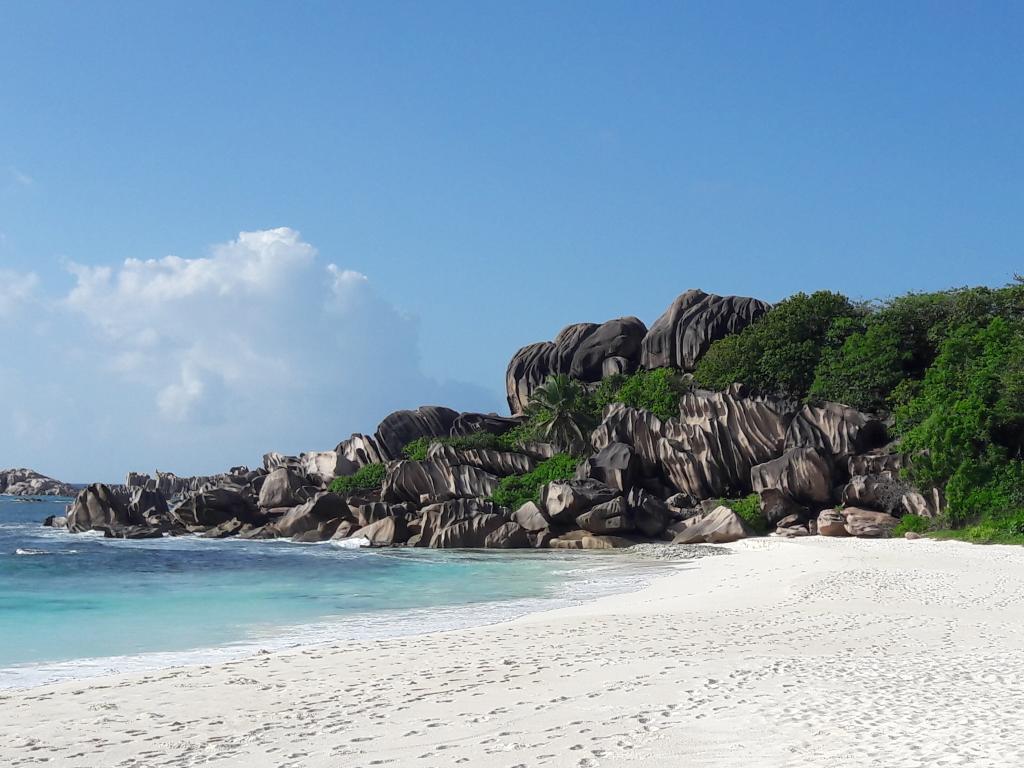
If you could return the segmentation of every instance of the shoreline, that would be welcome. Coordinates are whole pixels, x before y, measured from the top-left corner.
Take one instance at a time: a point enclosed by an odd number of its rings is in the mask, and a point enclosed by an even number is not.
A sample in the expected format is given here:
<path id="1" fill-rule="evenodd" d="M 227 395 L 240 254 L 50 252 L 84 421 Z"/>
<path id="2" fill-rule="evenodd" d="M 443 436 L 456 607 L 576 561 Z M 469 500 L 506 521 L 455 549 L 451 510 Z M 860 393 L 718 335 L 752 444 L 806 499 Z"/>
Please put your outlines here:
<path id="1" fill-rule="evenodd" d="M 980 547 L 956 542 L 808 538 L 794 540 L 752 539 L 725 546 L 736 556 L 704 558 L 639 590 L 488 626 L 387 640 L 288 651 L 230 662 L 0 693 L 0 759 L 15 767 L 46 756 L 62 766 L 86 766 L 160 759 L 160 765 L 342 766 L 393 765 L 574 766 L 751 766 L 758 768 L 853 766 L 1018 765 L 1024 756 L 1014 725 L 1024 714 L 1024 549 L 1007 546 Z"/>
<path id="2" fill-rule="evenodd" d="M 564 565 L 556 571 L 564 574 L 558 583 L 531 597 L 324 617 L 299 624 L 282 624 L 266 628 L 265 634 L 216 645 L 15 664 L 0 668 L 0 695 L 7 692 L 25 692 L 52 685 L 96 682 L 108 677 L 139 675 L 167 670 L 250 660 L 260 655 L 296 652 L 345 643 L 398 639 L 497 625 L 535 614 L 542 614 L 580 605 L 609 596 L 640 591 L 655 580 L 671 575 L 673 566 L 711 555 L 697 553 L 701 549 L 713 550 L 702 545 L 691 547 L 656 546 L 657 550 L 676 553 L 670 558 L 660 552 L 620 550 L 604 552 L 562 552 L 551 550 L 481 550 L 488 557 L 547 557 Z M 385 558 L 391 550 L 363 550 Z M 330 544 L 292 544 L 288 546 L 321 547 Z M 421 551 L 428 558 L 433 550 Z M 346 628 L 358 624 L 359 630 Z"/>

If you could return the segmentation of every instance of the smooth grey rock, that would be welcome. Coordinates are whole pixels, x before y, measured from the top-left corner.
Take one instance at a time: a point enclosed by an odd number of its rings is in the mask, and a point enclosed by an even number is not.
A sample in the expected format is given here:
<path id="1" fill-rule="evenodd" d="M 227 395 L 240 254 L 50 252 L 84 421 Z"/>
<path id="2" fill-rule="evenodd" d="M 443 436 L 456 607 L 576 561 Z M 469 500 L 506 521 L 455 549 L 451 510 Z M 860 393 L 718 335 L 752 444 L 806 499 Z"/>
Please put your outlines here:
<path id="1" fill-rule="evenodd" d="M 580 529 L 597 534 L 617 534 L 633 532 L 635 528 L 635 523 L 631 511 L 627 505 L 626 499 L 620 496 L 609 501 L 595 506 L 576 517 L 576 524 Z"/>
<path id="2" fill-rule="evenodd" d="M 68 530 L 72 532 L 82 532 L 107 528 L 121 528 L 131 525 L 137 525 L 146 523 L 141 517 L 132 518 L 127 505 L 121 496 L 113 493 L 107 485 L 97 483 L 88 486 L 78 493 L 67 515 Z"/>
<path id="3" fill-rule="evenodd" d="M 530 501 L 519 507 L 514 514 L 514 520 L 525 530 L 529 532 L 538 532 L 547 529 L 549 525 L 548 521 L 542 513 L 538 505 L 534 502 Z"/>
<path id="4" fill-rule="evenodd" d="M 171 510 L 171 517 L 190 528 L 201 527 L 213 527 L 233 519 L 252 524 L 261 524 L 265 518 L 260 514 L 252 497 L 237 489 L 218 487 L 204 490 L 190 494 L 180 503 Z"/>
<path id="5" fill-rule="evenodd" d="M 654 538 L 660 536 L 665 530 L 672 519 L 672 515 L 665 501 L 641 489 L 637 488 L 631 491 L 626 498 L 637 531 L 648 538 Z"/>
<path id="6" fill-rule="evenodd" d="M 843 510 L 847 530 L 850 535 L 861 538 L 885 538 L 891 535 L 892 530 L 899 522 L 896 518 L 886 513 L 852 507 Z"/>
<path id="7" fill-rule="evenodd" d="M 844 537 L 850 535 L 846 528 L 846 519 L 842 511 L 829 508 L 821 511 L 818 516 L 817 521 L 817 529 L 818 535 L 833 537 Z"/>
<path id="8" fill-rule="evenodd" d="M 768 489 L 777 489 L 796 502 L 804 504 L 817 505 L 826 504 L 831 500 L 832 484 L 832 473 L 830 463 L 814 448 L 792 448 L 777 459 L 755 466 L 751 470 L 751 484 L 754 491 L 760 493 Z"/>
<path id="9" fill-rule="evenodd" d="M 592 478 L 622 492 L 630 490 L 637 480 L 641 467 L 641 462 L 630 445 L 619 442 L 611 442 L 581 464 L 578 475 L 579 479 Z"/>
<path id="10" fill-rule="evenodd" d="M 618 536 L 593 534 L 586 531 L 578 530 L 561 534 L 557 537 L 550 539 L 547 544 L 550 549 L 571 549 L 592 550 L 615 549 L 633 546 L 636 542 L 630 539 Z"/>
<path id="11" fill-rule="evenodd" d="M 845 458 L 857 454 L 861 454 L 884 445 L 888 439 L 885 424 L 877 418 L 837 403 L 827 402 L 817 406 L 806 405 L 798 412 L 789 425 L 785 440 L 785 448 L 816 448 L 823 454 Z"/>
<path id="12" fill-rule="evenodd" d="M 669 367 L 691 372 L 713 342 L 740 331 L 759 318 L 770 308 L 769 304 L 756 299 L 732 296 L 723 297 L 690 289 L 677 297 L 665 312 L 653 324 L 642 341 L 641 364 L 646 369 Z"/>
<path id="13" fill-rule="evenodd" d="M 589 479 L 552 482 L 541 489 L 541 510 L 549 521 L 567 524 L 574 521 L 576 517 L 594 506 L 609 501 L 619 495 L 616 490 L 596 480 Z"/>
<path id="14" fill-rule="evenodd" d="M 522 453 L 484 449 L 458 449 L 438 443 L 433 443 L 428 450 L 428 459 L 452 467 L 461 465 L 474 466 L 500 478 L 516 474 L 525 474 L 534 470 L 538 462 L 532 457 Z"/>
<path id="15" fill-rule="evenodd" d="M 407 525 L 404 517 L 388 517 L 353 531 L 348 538 L 357 539 L 367 539 L 371 546 L 391 546 L 397 544 L 404 543 L 408 537 Z"/>
<path id="16" fill-rule="evenodd" d="M 63 496 L 74 497 L 77 493 L 74 487 L 27 468 L 13 468 L 0 471 L 0 494 L 32 496 Z"/>
<path id="17" fill-rule="evenodd" d="M 565 327 L 553 340 L 528 345 L 518 350 L 512 358 L 506 372 L 506 390 L 510 409 L 513 415 L 522 414 L 534 390 L 550 376 L 557 374 L 565 374 L 586 382 L 596 382 L 613 372 L 630 373 L 638 367 L 640 353 L 640 346 L 646 330 L 642 322 L 633 316 L 609 321 L 600 325 L 589 323 L 578 323 Z"/>
<path id="18" fill-rule="evenodd" d="M 401 502 L 406 501 L 418 503 L 423 499 L 430 501 L 440 501 L 460 497 L 474 497 L 485 498 L 491 496 L 498 487 L 499 478 L 476 467 L 465 465 L 451 466 L 429 459 L 425 461 L 399 461 L 389 463 L 381 492 L 382 501 Z"/>
<path id="19" fill-rule="evenodd" d="M 636 317 L 624 317 L 605 322 L 586 335 L 576 348 L 573 354 L 568 372 L 571 377 L 586 382 L 596 382 L 612 373 L 631 373 L 638 367 L 642 343 L 647 331 L 645 324 Z"/>
<path id="20" fill-rule="evenodd" d="M 303 503 L 311 496 L 305 477 L 289 467 L 279 467 L 271 471 L 262 484 L 259 493 L 259 506 L 265 509 L 288 507 L 293 507 Z"/>
<path id="21" fill-rule="evenodd" d="M 399 459 L 402 455 L 402 450 L 408 443 L 423 437 L 437 437 L 448 436 L 452 427 L 459 415 L 455 410 L 439 406 L 422 406 L 414 410 L 402 410 L 391 413 L 380 423 L 374 436 L 376 444 L 387 459 Z"/>
<path id="22" fill-rule="evenodd" d="M 739 516 L 731 509 L 722 505 L 710 513 L 695 519 L 674 537 L 672 544 L 712 543 L 727 543 L 751 536 L 753 533 Z"/>
<path id="23" fill-rule="evenodd" d="M 513 548 L 530 546 L 525 530 L 515 522 L 508 521 L 502 514 L 480 514 L 451 524 L 436 531 L 431 538 L 430 546 L 434 548 Z"/>
<path id="24" fill-rule="evenodd" d="M 341 519 L 352 517 L 352 512 L 342 495 L 329 492 L 320 492 L 300 505 L 293 507 L 272 525 L 280 537 L 294 537 L 312 531 L 318 531 L 320 536 L 319 540 L 329 539 L 334 534 Z"/>
<path id="25" fill-rule="evenodd" d="M 791 515 L 797 515 L 806 516 L 807 508 L 792 500 L 786 493 L 777 488 L 766 488 L 759 493 L 760 499 L 760 510 L 764 518 L 772 525 L 778 525 L 780 521 Z"/>

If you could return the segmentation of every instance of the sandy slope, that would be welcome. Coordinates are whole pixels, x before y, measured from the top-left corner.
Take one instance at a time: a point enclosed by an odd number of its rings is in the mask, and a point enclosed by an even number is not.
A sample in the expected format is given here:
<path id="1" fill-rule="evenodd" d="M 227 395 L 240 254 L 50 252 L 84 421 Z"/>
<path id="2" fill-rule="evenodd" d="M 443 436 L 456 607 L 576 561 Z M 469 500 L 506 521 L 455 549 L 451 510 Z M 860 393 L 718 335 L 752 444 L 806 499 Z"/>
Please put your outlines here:
<path id="1" fill-rule="evenodd" d="M 726 766 L 740 768 L 763 766 L 1024 766 L 1024 548 L 978 547 L 956 543 L 814 539 L 792 541 L 758 540 L 734 544 L 735 556 L 702 559 L 644 591 L 491 627 L 382 642 L 365 647 L 294 652 L 227 664 L 0 694 L 0 765 L 115 766 L 524 766 Z"/>

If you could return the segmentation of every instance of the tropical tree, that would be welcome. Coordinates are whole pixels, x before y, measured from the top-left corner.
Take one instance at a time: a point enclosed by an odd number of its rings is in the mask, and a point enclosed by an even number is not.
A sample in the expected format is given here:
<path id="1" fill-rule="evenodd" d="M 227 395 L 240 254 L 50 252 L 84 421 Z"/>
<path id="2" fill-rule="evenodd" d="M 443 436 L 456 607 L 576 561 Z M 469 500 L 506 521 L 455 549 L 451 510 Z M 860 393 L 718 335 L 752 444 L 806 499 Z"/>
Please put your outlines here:
<path id="1" fill-rule="evenodd" d="M 550 377 L 532 392 L 526 411 L 536 434 L 562 450 L 574 453 L 581 451 L 587 442 L 587 436 L 596 424 L 587 400 L 587 393 L 580 383 L 564 374 L 557 374 Z"/>

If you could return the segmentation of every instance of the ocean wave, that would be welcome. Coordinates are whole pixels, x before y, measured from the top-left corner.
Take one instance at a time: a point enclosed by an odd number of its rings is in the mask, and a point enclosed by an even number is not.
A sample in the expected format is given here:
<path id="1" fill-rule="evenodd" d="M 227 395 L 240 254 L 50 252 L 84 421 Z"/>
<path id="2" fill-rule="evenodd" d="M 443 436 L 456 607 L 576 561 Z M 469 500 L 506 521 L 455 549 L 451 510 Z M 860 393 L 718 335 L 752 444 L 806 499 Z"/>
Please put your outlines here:
<path id="1" fill-rule="evenodd" d="M 592 563 L 590 568 L 565 563 L 559 566 L 560 583 L 549 585 L 538 596 L 389 611 L 356 612 L 295 625 L 280 625 L 251 630 L 246 638 L 227 644 L 169 652 L 157 652 L 78 659 L 73 661 L 28 663 L 0 669 L 0 690 L 26 688 L 62 681 L 125 673 L 146 672 L 164 668 L 223 662 L 249 657 L 259 652 L 274 652 L 344 643 L 403 637 L 495 624 L 524 616 L 579 604 L 617 593 L 635 591 L 674 570 L 663 565 L 620 561 L 616 563 Z M 363 548 L 355 541 L 331 541 L 332 546 L 344 549 Z M 421 552 L 424 561 L 434 560 L 432 555 L 459 556 L 455 553 Z"/>
<path id="2" fill-rule="evenodd" d="M 366 538 L 347 538 L 349 539 L 331 540 L 330 545 L 343 549 L 357 549 L 369 547 L 371 542 Z"/>
<path id="3" fill-rule="evenodd" d="M 17 556 L 39 556 L 62 555 L 71 555 L 78 554 L 78 550 L 72 549 L 56 551 L 26 547 L 20 547 L 15 549 L 14 554 Z"/>

